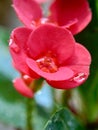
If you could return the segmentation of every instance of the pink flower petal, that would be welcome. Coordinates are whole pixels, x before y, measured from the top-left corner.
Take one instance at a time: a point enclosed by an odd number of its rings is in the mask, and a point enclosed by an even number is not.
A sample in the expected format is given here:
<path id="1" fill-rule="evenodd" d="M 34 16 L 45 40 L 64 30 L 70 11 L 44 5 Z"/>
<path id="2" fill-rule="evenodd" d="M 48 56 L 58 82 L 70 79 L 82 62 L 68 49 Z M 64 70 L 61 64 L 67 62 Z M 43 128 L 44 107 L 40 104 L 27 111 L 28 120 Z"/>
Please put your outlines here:
<path id="1" fill-rule="evenodd" d="M 42 16 L 42 14 L 40 6 L 33 0 L 13 0 L 13 6 L 19 18 L 26 26 L 31 28 L 33 24 L 32 24 L 34 20 L 35 20 L 35 21 L 40 19 Z"/>
<path id="2" fill-rule="evenodd" d="M 76 57 L 77 61 L 76 64 L 79 65 L 90 65 L 91 63 L 91 56 L 88 50 L 82 45 L 77 43 L 76 46 L 76 50 L 75 48 L 76 52 L 75 52 L 77 59 Z"/>
<path id="3" fill-rule="evenodd" d="M 27 56 L 26 54 L 27 50 L 27 48 L 26 43 L 29 36 L 31 32 L 31 30 L 26 28 L 16 28 L 16 29 L 12 31 L 14 32 L 12 32 L 9 44 L 10 51 L 12 56 L 14 65 L 16 69 L 17 69 L 21 72 L 31 76 L 32 75 L 34 77 L 38 78 L 39 76 L 34 73 L 32 72 L 34 71 L 30 71 L 30 69 L 27 65 L 25 61 Z"/>
<path id="4" fill-rule="evenodd" d="M 21 48 L 23 50 L 27 49 L 27 47 L 26 43 L 30 34 L 31 34 L 33 30 L 31 29 L 25 28 L 27 27 L 18 27 L 20 28 L 15 28 L 12 32 L 11 34 L 10 43 L 8 44 L 12 45 L 13 40 L 17 45 L 17 47 L 18 45 L 20 49 Z"/>
<path id="5" fill-rule="evenodd" d="M 27 63 L 30 68 L 36 73 L 42 77 L 48 80 L 58 81 L 63 80 L 67 80 L 71 78 L 71 76 L 72 78 L 74 74 L 72 70 L 67 67 L 62 67 L 58 68 L 58 71 L 53 73 L 48 73 L 41 70 L 33 59 L 27 58 Z"/>
<path id="6" fill-rule="evenodd" d="M 91 56 L 88 50 L 82 45 L 78 43 L 76 43 L 75 46 L 75 52 L 71 58 L 66 62 L 68 63 L 65 63 L 66 66 L 77 65 L 85 66 L 89 66 L 91 62 Z M 63 65 L 64 65 L 64 64 L 63 63 Z"/>
<path id="7" fill-rule="evenodd" d="M 48 84 L 49 84 L 53 87 L 59 89 L 69 89 L 77 87 L 84 83 L 87 79 L 89 74 L 89 66 L 81 66 L 77 65 L 79 66 L 76 65 L 70 68 L 73 70 L 74 70 L 75 74 L 74 75 L 71 79 L 63 81 L 51 81 L 47 80 Z"/>
<path id="8" fill-rule="evenodd" d="M 90 54 L 86 48 L 79 44 L 76 44 L 75 52 L 75 56 L 74 54 L 71 59 L 65 63 L 65 66 L 69 68 L 74 72 L 74 76 L 70 79 L 63 81 L 51 81 L 47 80 L 48 83 L 52 86 L 59 89 L 68 89 L 76 87 L 80 85 L 86 81 L 89 75 L 89 66 L 91 62 L 91 58 Z"/>
<path id="9" fill-rule="evenodd" d="M 35 95 L 34 94 L 32 90 L 25 84 L 22 78 L 16 78 L 13 82 L 15 89 L 21 94 L 26 97 L 31 98 Z"/>
<path id="10" fill-rule="evenodd" d="M 37 3 L 42 4 L 40 3 L 44 3 L 50 0 L 35 0 Z"/>
<path id="11" fill-rule="evenodd" d="M 72 55 L 74 51 L 75 43 L 74 39 L 72 35 L 68 30 L 55 26 L 47 24 L 46 25 L 42 25 L 35 30 L 31 35 L 29 38 L 28 45 L 29 49 L 30 48 L 29 52 L 30 50 L 30 55 L 31 55 L 33 59 L 35 59 L 41 56 L 45 55 L 49 52 L 53 52 L 51 53 L 54 54 L 57 59 L 59 64 L 63 63 L 65 60 L 72 56 Z"/>
<path id="12" fill-rule="evenodd" d="M 88 4 L 87 0 L 55 0 L 55 2 L 51 5 L 50 9 L 51 13 L 50 15 L 50 19 L 54 21 L 58 21 L 56 22 L 61 26 L 65 26 L 69 24 L 70 26 L 69 27 L 67 26 L 68 29 L 74 34 L 76 34 L 83 30 L 88 24 L 90 21 L 92 16 L 91 11 Z M 73 24 L 73 21 L 76 19 L 77 20 L 76 24 Z M 70 24 L 68 23 L 72 23 Z"/>

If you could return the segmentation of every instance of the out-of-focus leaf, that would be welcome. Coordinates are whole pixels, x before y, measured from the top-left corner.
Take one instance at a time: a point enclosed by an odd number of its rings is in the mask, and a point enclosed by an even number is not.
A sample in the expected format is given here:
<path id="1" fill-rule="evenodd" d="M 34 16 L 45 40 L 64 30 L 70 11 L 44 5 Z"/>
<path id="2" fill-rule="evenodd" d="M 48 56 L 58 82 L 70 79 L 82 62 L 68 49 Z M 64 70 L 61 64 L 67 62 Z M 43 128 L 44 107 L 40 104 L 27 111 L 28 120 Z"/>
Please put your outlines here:
<path id="1" fill-rule="evenodd" d="M 45 127 L 45 130 L 84 130 L 84 128 L 76 119 L 69 110 L 65 109 L 60 109 L 62 110 L 57 111 L 48 122 Z"/>
<path id="2" fill-rule="evenodd" d="M 0 26 L 0 43 L 3 43 L 7 45 L 8 43 L 9 36 L 9 32 L 8 29 L 4 28 L 5 27 Z"/>

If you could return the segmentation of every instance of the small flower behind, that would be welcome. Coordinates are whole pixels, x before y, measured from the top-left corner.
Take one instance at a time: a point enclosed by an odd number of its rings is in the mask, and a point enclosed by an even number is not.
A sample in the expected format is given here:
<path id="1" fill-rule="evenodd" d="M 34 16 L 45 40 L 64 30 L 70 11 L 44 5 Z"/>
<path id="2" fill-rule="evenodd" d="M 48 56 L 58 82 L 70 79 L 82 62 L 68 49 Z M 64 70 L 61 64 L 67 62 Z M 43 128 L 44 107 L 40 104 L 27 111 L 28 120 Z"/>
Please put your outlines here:
<path id="1" fill-rule="evenodd" d="M 50 20 L 56 21 L 57 22 L 59 26 L 66 28 L 67 28 L 74 34 L 76 34 L 80 32 L 88 25 L 91 20 L 92 16 L 91 10 L 89 6 L 89 4 L 87 0 L 55 0 L 53 4 L 50 7 L 50 17 L 49 15 Z"/>
<path id="2" fill-rule="evenodd" d="M 31 80 L 30 80 L 29 84 L 27 84 L 23 77 L 18 79 L 14 80 L 14 85 L 17 90 L 23 95 L 28 97 L 32 97 L 34 93 L 33 94 L 33 90 L 30 86 L 31 83 L 36 80 L 38 81 L 41 79 L 45 79 L 49 85 L 50 84 L 53 87 L 60 89 L 67 89 L 74 88 L 80 85 L 85 82 L 85 81 L 88 77 L 89 73 L 89 68 L 91 61 L 91 57 L 87 49 L 78 43 L 76 43 L 73 37 L 71 32 L 64 28 L 59 27 L 55 25 L 49 24 L 45 24 L 39 26 L 33 30 L 25 27 L 22 27 L 14 29 L 11 34 L 9 47 L 13 60 L 14 67 L 23 75 L 27 75 Z"/>
<path id="3" fill-rule="evenodd" d="M 15 9 L 16 13 L 19 18 L 28 28 L 32 28 L 33 29 L 37 26 L 41 24 L 49 23 L 54 24 L 63 28 L 65 28 L 69 29 L 72 33 L 72 34 L 76 34 L 82 31 L 89 23 L 91 21 L 92 15 L 89 5 L 87 0 L 53 0 L 53 2 L 51 2 L 51 4 L 49 8 L 47 16 L 45 16 L 43 15 L 43 11 L 38 3 L 42 2 L 43 1 L 44 3 L 44 0 L 13 0 L 13 8 Z M 37 1 L 39 2 L 36 2 Z"/>
<path id="4" fill-rule="evenodd" d="M 34 96 L 34 91 L 29 87 L 27 86 L 31 86 L 30 85 L 33 81 L 31 80 L 34 80 L 27 75 L 25 75 L 21 78 L 17 78 L 13 80 L 13 83 L 16 90 L 21 94 L 26 97 L 31 98 Z M 29 81 L 30 80 L 32 81 Z M 27 83 L 28 82 L 30 83 Z"/>

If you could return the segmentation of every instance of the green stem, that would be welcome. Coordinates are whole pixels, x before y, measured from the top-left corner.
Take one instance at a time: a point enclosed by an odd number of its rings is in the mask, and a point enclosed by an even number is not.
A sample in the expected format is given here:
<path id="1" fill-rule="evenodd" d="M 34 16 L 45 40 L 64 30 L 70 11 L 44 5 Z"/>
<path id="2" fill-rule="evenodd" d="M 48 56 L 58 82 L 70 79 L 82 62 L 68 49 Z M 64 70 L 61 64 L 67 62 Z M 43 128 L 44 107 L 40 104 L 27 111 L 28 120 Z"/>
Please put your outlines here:
<path id="1" fill-rule="evenodd" d="M 32 125 L 33 121 L 32 116 L 33 118 L 32 113 L 34 109 L 34 99 L 32 99 L 28 98 L 27 100 L 27 104 L 26 113 L 27 117 L 26 122 L 27 120 L 26 126 L 26 130 L 34 130 L 33 125 L 33 123 Z M 40 89 L 42 87 L 43 79 L 38 79 L 40 80 L 34 80 L 29 86 L 33 91 L 34 93 Z M 37 87 L 36 88 L 36 86 L 37 86 Z"/>
<path id="2" fill-rule="evenodd" d="M 33 119 L 31 118 L 33 117 L 32 114 L 33 110 L 34 102 L 32 99 L 27 99 L 27 114 L 26 112 L 27 116 L 26 122 L 27 120 L 26 125 L 26 130 L 34 130 L 32 122 Z"/>

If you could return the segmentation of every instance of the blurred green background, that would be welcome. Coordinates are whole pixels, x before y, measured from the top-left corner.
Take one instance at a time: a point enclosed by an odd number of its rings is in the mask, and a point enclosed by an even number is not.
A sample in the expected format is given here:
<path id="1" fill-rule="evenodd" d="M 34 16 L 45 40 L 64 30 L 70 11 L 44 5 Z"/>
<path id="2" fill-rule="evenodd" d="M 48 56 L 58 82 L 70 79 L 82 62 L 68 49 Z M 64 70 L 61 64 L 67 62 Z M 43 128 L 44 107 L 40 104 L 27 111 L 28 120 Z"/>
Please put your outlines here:
<path id="1" fill-rule="evenodd" d="M 90 52 L 92 56 L 92 62 L 90 71 L 91 71 L 90 75 L 87 81 L 81 86 L 72 90 L 67 91 L 55 90 L 50 87 L 45 83 L 44 86 L 41 91 L 37 92 L 34 98 L 36 103 L 35 103 L 30 107 L 34 110 L 32 115 L 35 128 L 35 130 L 43 130 L 44 125 L 45 125 L 49 118 L 53 124 L 51 128 L 51 124 L 47 123 L 45 130 L 48 130 L 53 127 L 53 130 L 58 130 L 57 128 L 55 128 L 55 123 L 53 122 L 55 118 L 56 117 L 50 118 L 53 112 L 61 107 L 65 107 L 70 110 L 73 114 L 66 110 L 66 111 L 61 110 L 59 114 L 57 112 L 55 117 L 60 116 L 67 121 L 68 118 L 72 118 L 70 116 L 74 115 L 80 122 L 85 127 L 80 129 L 93 130 L 98 130 L 98 0 L 89 0 L 90 6 L 92 10 L 93 14 L 93 17 L 91 22 L 87 28 L 83 31 L 77 35 L 75 37 L 76 41 L 84 45 Z M 23 128 L 25 129 L 26 120 L 27 104 L 26 106 L 27 99 L 19 94 L 14 89 L 12 84 L 12 80 L 16 77 L 19 76 L 18 72 L 12 67 L 10 53 L 9 55 L 8 44 L 9 36 L 12 29 L 22 24 L 19 22 L 13 9 L 11 6 L 11 1 L 9 0 L 0 0 L 0 123 L 1 121 L 0 130 L 18 130 Z M 61 116 L 62 112 L 68 114 L 67 118 Z M 62 126 L 59 130 L 63 130 L 64 130 L 65 126 Z M 61 127 L 60 120 L 58 120 L 58 123 Z M 74 121 L 74 125 L 76 123 L 77 126 L 77 121 Z M 67 130 L 71 130 L 70 126 Z M 73 126 L 74 130 L 77 128 Z M 56 124 L 56 126 L 60 126 Z M 54 123 L 54 128 L 53 126 Z"/>

